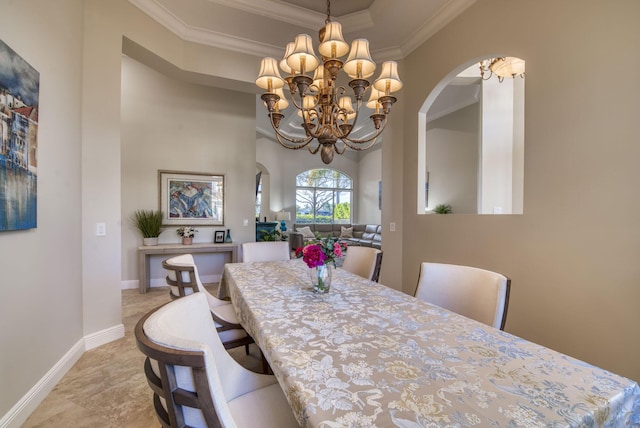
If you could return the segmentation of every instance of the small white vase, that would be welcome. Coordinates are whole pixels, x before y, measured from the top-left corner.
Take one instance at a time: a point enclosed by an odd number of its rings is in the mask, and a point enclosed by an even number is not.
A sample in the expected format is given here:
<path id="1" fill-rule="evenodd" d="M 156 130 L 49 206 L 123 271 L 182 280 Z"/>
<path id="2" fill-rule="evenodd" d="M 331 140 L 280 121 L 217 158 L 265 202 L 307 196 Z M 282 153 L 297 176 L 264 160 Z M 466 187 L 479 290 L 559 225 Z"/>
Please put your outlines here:
<path id="1" fill-rule="evenodd" d="M 151 238 L 143 238 L 143 245 L 148 246 L 154 246 L 158 245 L 158 237 L 153 237 Z"/>
<path id="2" fill-rule="evenodd" d="M 183 237 L 182 240 L 182 244 L 185 245 L 192 245 L 193 241 L 193 238 L 189 237 Z"/>

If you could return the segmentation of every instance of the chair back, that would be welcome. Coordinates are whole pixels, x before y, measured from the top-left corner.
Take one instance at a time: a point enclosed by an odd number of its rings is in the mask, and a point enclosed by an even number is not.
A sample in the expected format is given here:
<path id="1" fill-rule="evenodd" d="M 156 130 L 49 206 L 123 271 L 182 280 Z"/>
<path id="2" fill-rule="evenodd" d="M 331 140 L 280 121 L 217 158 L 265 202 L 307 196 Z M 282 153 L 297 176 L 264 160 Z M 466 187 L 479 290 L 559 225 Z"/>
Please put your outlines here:
<path id="1" fill-rule="evenodd" d="M 177 299 L 148 313 L 137 324 L 134 331 L 138 348 L 147 356 L 144 367 L 148 382 L 154 394 L 153 401 L 158 418 L 164 427 L 236 427 L 228 402 L 252 391 L 275 383 L 273 376 L 258 375 L 239 365 L 226 351 L 212 323 L 208 305 L 204 293 L 195 293 L 183 298 Z"/>
<path id="2" fill-rule="evenodd" d="M 380 250 L 375 248 L 359 246 L 349 246 L 347 249 L 346 254 L 342 268 L 345 270 L 378 283 L 383 252 Z"/>
<path id="3" fill-rule="evenodd" d="M 210 293 L 204 286 L 199 276 L 198 269 L 191 254 L 184 254 L 163 261 L 163 267 L 168 270 L 167 282 L 171 287 L 170 295 L 172 299 L 175 299 L 196 293 L 204 294 L 208 303 L 214 322 L 225 348 L 229 349 L 240 346 L 246 346 L 254 341 L 244 330 L 241 326 L 234 312 L 233 306 L 227 301 L 219 299 Z"/>
<path id="4" fill-rule="evenodd" d="M 199 280 L 194 260 L 191 254 L 185 254 L 164 260 L 162 263 L 163 268 L 168 272 L 165 279 L 170 288 L 170 297 L 174 299 L 192 294 L 199 291 L 197 283 Z"/>
<path id="5" fill-rule="evenodd" d="M 511 279 L 499 273 L 473 267 L 447 264 L 425 262 L 421 264 L 421 268 L 415 297 L 494 327 L 503 330 L 506 322 Z"/>
<path id="6" fill-rule="evenodd" d="M 258 262 L 273 261 L 290 260 L 290 254 L 289 243 L 285 241 L 267 241 L 265 242 L 248 242 L 242 244 L 243 258 L 243 262 Z"/>

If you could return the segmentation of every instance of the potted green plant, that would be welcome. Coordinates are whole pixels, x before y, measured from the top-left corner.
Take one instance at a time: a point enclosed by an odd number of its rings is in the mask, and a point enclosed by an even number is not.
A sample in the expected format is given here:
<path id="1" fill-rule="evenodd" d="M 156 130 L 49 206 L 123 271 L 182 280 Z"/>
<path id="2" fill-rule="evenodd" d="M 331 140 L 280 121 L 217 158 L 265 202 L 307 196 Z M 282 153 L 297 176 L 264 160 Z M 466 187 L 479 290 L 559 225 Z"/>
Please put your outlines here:
<path id="1" fill-rule="evenodd" d="M 143 245 L 157 245 L 159 236 L 163 230 L 162 227 L 163 212 L 159 210 L 136 210 L 133 215 L 132 218 L 133 223 L 143 236 Z"/>
<path id="2" fill-rule="evenodd" d="M 440 204 L 435 207 L 434 212 L 438 214 L 448 214 L 452 213 L 452 209 L 451 205 L 445 204 Z"/>

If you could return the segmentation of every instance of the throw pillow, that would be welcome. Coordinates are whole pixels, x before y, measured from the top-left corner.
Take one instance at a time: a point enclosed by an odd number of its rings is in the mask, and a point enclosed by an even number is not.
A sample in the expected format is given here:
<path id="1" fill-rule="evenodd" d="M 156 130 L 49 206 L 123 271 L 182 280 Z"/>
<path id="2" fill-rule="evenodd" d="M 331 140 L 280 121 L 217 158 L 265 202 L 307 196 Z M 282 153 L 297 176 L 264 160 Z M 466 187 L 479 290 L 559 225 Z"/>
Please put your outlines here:
<path id="1" fill-rule="evenodd" d="M 299 228 L 298 228 L 295 230 L 303 235 L 303 238 L 315 238 L 315 236 L 313 232 L 311 231 L 310 227 L 306 226 L 305 227 Z"/>
<path id="2" fill-rule="evenodd" d="M 341 231 L 340 238 L 353 238 L 353 227 L 346 228 L 346 227 L 341 226 Z"/>

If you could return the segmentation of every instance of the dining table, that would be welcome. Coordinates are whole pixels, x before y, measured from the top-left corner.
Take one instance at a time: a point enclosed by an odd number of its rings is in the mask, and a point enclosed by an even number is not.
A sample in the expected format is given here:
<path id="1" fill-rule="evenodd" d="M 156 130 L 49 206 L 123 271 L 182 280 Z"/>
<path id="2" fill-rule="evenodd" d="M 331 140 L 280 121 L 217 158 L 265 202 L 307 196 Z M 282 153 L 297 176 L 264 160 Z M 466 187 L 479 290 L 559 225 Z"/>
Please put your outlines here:
<path id="1" fill-rule="evenodd" d="M 365 279 L 339 268 L 333 270 L 330 291 L 325 294 L 312 293 L 309 269 L 300 258 L 287 261 L 225 264 L 219 296 L 230 298 L 240 322 L 261 349 L 280 385 L 300 426 L 317 428 L 368 427 L 640 427 L 640 388 L 636 382 L 548 348 L 441 308 L 389 287 Z"/>

